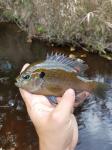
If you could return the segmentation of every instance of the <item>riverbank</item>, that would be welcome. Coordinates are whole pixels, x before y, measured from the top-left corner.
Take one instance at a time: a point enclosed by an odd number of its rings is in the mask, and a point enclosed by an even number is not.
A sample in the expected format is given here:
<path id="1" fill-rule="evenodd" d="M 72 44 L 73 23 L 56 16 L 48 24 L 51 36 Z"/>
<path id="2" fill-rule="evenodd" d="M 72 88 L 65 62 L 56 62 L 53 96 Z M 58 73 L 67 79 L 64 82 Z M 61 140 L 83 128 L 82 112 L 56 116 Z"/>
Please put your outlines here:
<path id="1" fill-rule="evenodd" d="M 54 43 L 61 45 L 68 44 L 74 47 L 76 46 L 83 47 L 87 51 L 97 53 L 103 57 L 107 58 L 108 60 L 112 60 L 112 18 L 112 1 L 110 0 L 100 0 L 98 1 L 88 0 L 85 2 L 84 0 L 66 1 L 59 0 L 55 1 L 47 0 L 42 1 L 38 0 L 39 1 L 33 0 L 14 0 L 16 1 L 10 0 L 4 0 L 6 1 L 1 0 L 0 3 L 0 22 L 10 22 L 10 21 L 15 23 L 19 26 L 21 30 L 25 31 L 28 33 L 28 37 L 27 41 L 32 43 L 32 38 L 36 38 L 49 41 L 49 42 Z"/>

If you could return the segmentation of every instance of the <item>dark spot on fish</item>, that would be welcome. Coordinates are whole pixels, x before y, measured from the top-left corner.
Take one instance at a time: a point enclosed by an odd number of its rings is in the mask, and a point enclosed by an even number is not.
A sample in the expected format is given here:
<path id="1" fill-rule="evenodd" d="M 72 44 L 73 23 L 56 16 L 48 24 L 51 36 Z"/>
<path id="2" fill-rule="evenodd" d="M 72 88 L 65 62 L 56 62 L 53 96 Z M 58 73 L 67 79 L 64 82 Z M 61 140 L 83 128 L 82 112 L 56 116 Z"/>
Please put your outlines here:
<path id="1" fill-rule="evenodd" d="M 44 72 L 41 72 L 39 75 L 40 78 L 44 78 L 45 74 Z"/>

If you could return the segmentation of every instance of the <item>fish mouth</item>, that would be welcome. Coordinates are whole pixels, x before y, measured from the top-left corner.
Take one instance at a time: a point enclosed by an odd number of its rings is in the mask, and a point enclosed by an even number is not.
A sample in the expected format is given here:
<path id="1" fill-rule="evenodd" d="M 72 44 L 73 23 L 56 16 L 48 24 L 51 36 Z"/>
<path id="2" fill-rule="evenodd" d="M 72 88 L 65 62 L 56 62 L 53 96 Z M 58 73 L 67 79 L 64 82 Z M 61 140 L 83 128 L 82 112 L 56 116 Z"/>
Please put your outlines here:
<path id="1" fill-rule="evenodd" d="M 17 82 L 14 83 L 17 87 L 18 83 Z"/>
<path id="2" fill-rule="evenodd" d="M 15 86 L 20 88 L 21 87 L 20 84 L 16 78 L 16 82 L 13 84 L 17 85 Z"/>
<path id="3" fill-rule="evenodd" d="M 15 85 L 18 87 L 20 87 L 18 82 L 15 82 Z"/>

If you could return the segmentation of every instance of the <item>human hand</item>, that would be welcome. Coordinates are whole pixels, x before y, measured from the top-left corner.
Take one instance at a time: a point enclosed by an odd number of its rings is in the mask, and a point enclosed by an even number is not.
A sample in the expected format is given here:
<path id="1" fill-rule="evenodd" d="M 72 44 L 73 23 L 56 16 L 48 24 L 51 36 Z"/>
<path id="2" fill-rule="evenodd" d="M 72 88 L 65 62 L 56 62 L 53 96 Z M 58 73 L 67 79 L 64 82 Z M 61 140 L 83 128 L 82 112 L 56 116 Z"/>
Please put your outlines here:
<path id="1" fill-rule="evenodd" d="M 78 137 L 78 129 L 76 120 L 74 115 L 72 114 L 74 106 L 75 98 L 75 94 L 73 90 L 71 89 L 67 90 L 62 97 L 57 99 L 60 102 L 55 107 L 49 103 L 48 99 L 44 96 L 42 95 L 38 95 L 32 94 L 22 89 L 20 89 L 20 92 L 26 105 L 28 113 L 35 127 L 37 133 L 39 137 L 40 149 L 41 150 L 73 150 L 77 143 Z M 86 92 L 84 93 L 83 91 L 83 93 L 79 95 L 80 99 L 85 99 L 88 95 L 88 93 Z M 24 70 L 25 69 L 27 65 L 25 65 L 22 70 Z"/>

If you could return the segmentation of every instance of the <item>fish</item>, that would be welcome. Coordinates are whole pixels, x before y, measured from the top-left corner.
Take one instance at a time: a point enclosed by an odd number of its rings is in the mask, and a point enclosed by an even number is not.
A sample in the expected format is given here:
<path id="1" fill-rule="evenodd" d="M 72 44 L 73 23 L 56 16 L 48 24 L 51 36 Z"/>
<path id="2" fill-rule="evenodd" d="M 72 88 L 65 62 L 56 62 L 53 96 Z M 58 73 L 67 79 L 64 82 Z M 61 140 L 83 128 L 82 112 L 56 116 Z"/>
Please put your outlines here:
<path id="1" fill-rule="evenodd" d="M 87 79 L 83 77 L 83 76 L 85 72 L 88 68 L 88 66 L 82 59 L 76 58 L 74 60 L 70 58 L 63 54 L 59 53 L 53 53 L 51 54 L 47 54 L 47 56 L 45 60 L 40 63 L 35 62 L 31 64 L 16 78 L 16 82 L 15 85 L 20 88 L 24 89 L 31 93 L 36 94 L 48 96 L 54 96 L 59 97 L 63 95 L 65 91 L 69 88 L 71 88 L 78 92 L 85 91 L 96 93 L 98 96 L 98 93 L 103 94 L 106 89 L 107 91 L 108 85 L 106 84 Z"/>

